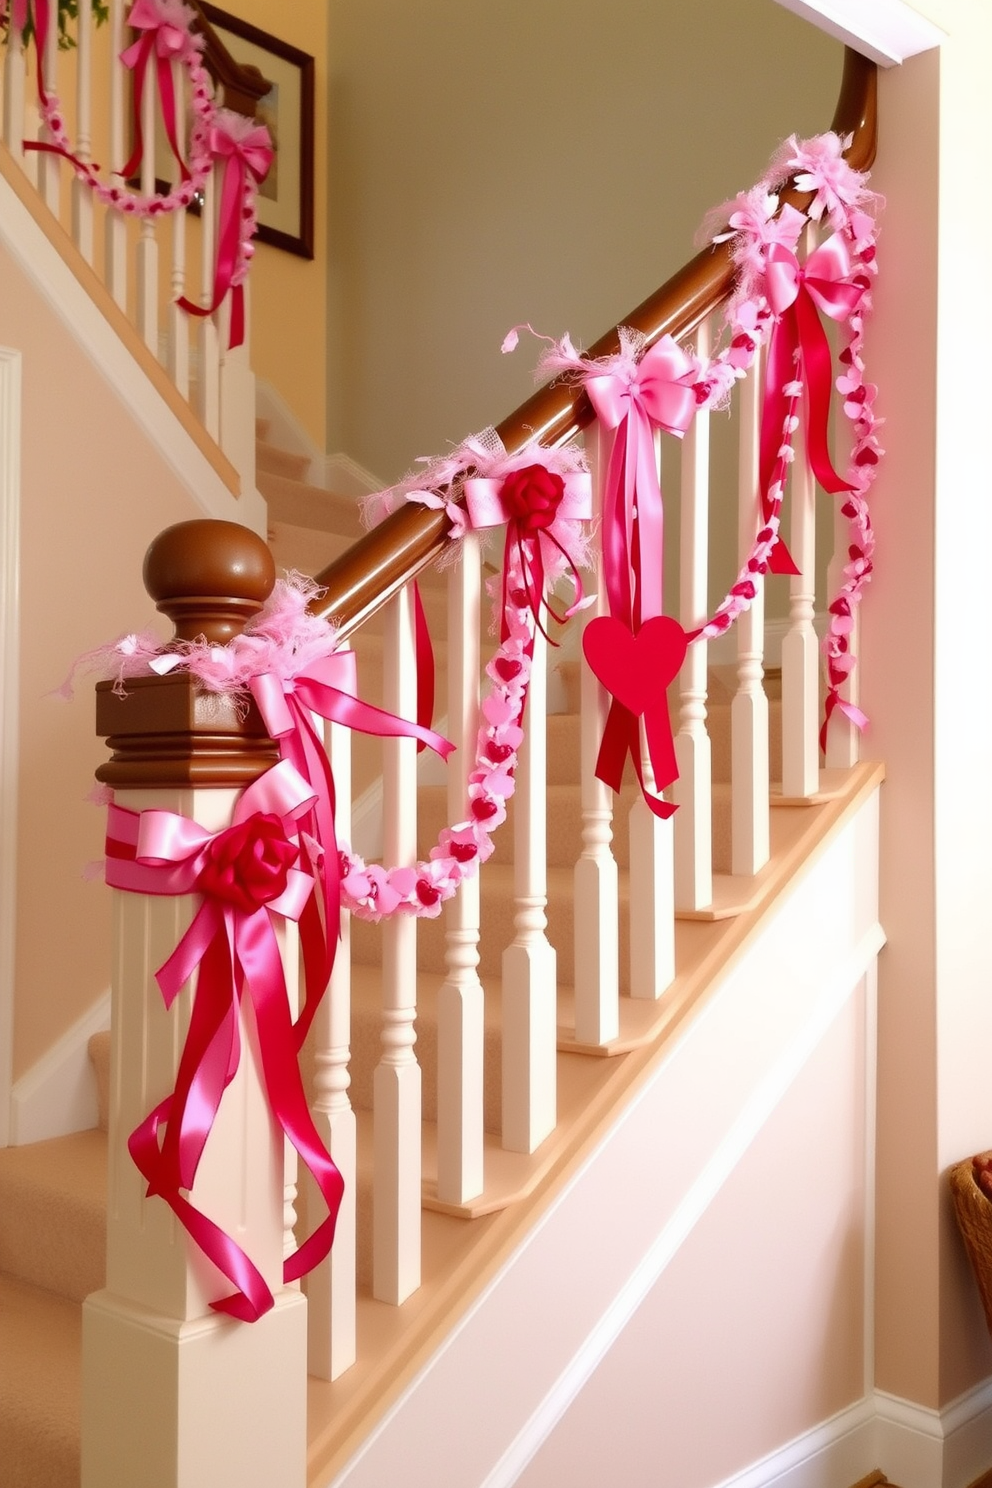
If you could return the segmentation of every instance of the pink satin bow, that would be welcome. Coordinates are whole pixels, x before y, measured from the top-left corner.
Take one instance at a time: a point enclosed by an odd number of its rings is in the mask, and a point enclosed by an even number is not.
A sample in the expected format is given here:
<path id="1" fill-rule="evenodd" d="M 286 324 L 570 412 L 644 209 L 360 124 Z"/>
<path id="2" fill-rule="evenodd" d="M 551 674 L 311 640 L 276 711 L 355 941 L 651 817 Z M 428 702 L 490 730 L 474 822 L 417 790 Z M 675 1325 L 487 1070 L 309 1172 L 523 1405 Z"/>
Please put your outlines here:
<path id="1" fill-rule="evenodd" d="M 306 984 L 306 1001 L 297 1024 L 298 1041 L 301 1045 L 331 974 L 340 928 L 340 863 L 335 830 L 335 786 L 327 754 L 311 720 L 312 712 L 329 721 L 377 737 L 416 737 L 446 760 L 454 746 L 436 732 L 358 700 L 355 654 L 340 650 L 314 662 L 294 677 L 286 680 L 271 672 L 252 679 L 250 688 L 269 735 L 278 743 L 281 757 L 296 770 L 314 794 L 302 822 L 318 850 L 313 856 L 313 871 L 320 886 L 324 914 L 322 930 L 312 919 L 317 907 L 308 908 L 300 925 Z"/>
<path id="2" fill-rule="evenodd" d="M 106 879 L 111 886 L 130 892 L 168 896 L 198 892 L 202 901 L 186 933 L 156 975 L 167 1008 L 196 970 L 200 973 L 174 1089 L 130 1135 L 129 1152 L 148 1184 L 148 1195 L 161 1195 L 202 1251 L 236 1287 L 234 1294 L 210 1304 L 214 1309 L 245 1321 L 255 1321 L 273 1306 L 273 1296 L 261 1273 L 239 1245 L 179 1192 L 193 1187 L 199 1162 L 226 1088 L 240 1062 L 239 1004 L 248 995 L 254 1012 L 265 1088 L 273 1115 L 310 1170 L 329 1210 L 326 1218 L 284 1264 L 284 1281 L 296 1280 L 328 1254 L 344 1187 L 341 1176 L 325 1149 L 310 1116 L 298 1066 L 299 1039 L 292 1020 L 273 917 L 300 921 L 311 895 L 314 880 L 295 866 L 300 854 L 296 825 L 312 809 L 314 794 L 291 764 L 282 760 L 244 791 L 236 805 L 231 827 L 213 834 L 178 814 L 160 810 L 134 812 L 111 805 L 108 818 Z"/>
<path id="3" fill-rule="evenodd" d="M 228 291 L 232 291 L 231 322 L 229 344 L 232 349 L 244 341 L 244 296 L 242 283 L 232 283 L 238 266 L 246 185 L 249 173 L 259 184 L 265 177 L 275 156 L 268 130 L 259 125 L 240 130 L 232 122 L 227 126 L 215 123 L 209 133 L 209 149 L 216 161 L 225 161 L 219 215 L 218 247 L 211 304 L 200 307 L 183 296 L 177 303 L 189 313 L 201 317 L 209 316 L 218 309 Z"/>
<path id="4" fill-rule="evenodd" d="M 541 620 L 542 606 L 561 625 L 582 606 L 583 590 L 575 559 L 566 548 L 567 530 L 560 527 L 561 522 L 592 520 L 592 483 L 587 471 L 568 471 L 563 476 L 539 461 L 524 463 L 523 458 L 517 466 L 498 477 L 471 477 L 464 482 L 465 505 L 470 526 L 477 531 L 506 524 L 503 574 L 502 641 L 507 640 L 507 576 L 511 569 L 511 554 L 515 552 L 529 607 L 539 629 L 548 637 Z M 546 570 L 555 549 L 565 560 L 573 586 L 574 600 L 563 615 L 557 615 L 546 601 Z"/>
<path id="5" fill-rule="evenodd" d="M 157 0 L 136 0 L 128 16 L 128 25 L 145 33 L 121 54 L 120 61 L 134 72 L 132 107 L 134 146 L 131 157 L 117 174 L 128 180 L 138 173 L 143 156 L 142 101 L 148 64 L 153 54 L 156 58 L 160 101 L 167 138 L 174 157 L 180 167 L 182 181 L 189 181 L 190 173 L 178 146 L 176 104 L 171 63 L 183 57 L 190 44 L 190 33 L 169 19 L 167 11 Z"/>
<path id="6" fill-rule="evenodd" d="M 847 319 L 863 297 L 864 285 L 850 279 L 851 265 L 847 247 L 840 234 L 832 234 L 801 266 L 794 251 L 777 242 L 769 250 L 766 274 L 766 295 L 777 320 L 770 339 L 760 438 L 760 485 L 763 521 L 767 523 L 774 507 L 769 494 L 792 398 L 785 389 L 797 381 L 801 373 L 806 389 L 806 445 L 810 467 L 821 486 L 833 495 L 851 488 L 835 471 L 830 457 L 828 431 L 832 381 L 832 357 L 819 311 L 839 322 Z M 781 537 L 770 553 L 769 568 L 774 573 L 797 574 L 796 566 Z"/>

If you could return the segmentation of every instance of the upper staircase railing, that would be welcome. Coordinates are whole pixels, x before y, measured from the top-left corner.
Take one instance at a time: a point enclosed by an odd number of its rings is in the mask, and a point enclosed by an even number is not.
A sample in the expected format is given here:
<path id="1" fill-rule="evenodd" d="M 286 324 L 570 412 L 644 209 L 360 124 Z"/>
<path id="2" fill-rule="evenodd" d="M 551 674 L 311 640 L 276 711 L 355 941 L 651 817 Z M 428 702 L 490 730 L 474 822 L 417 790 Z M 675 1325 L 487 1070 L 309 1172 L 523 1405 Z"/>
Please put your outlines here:
<path id="1" fill-rule="evenodd" d="M 49 234 L 53 215 L 67 234 L 59 249 L 233 492 L 254 484 L 254 388 L 247 370 L 247 343 L 230 348 L 230 293 L 214 312 L 193 318 L 177 302 L 184 296 L 201 307 L 210 308 L 214 299 L 223 163 L 215 162 L 192 200 L 159 211 L 154 198 L 176 198 L 190 154 L 194 88 L 212 88 L 217 105 L 249 121 L 270 86 L 257 69 L 236 63 L 198 5 L 192 5 L 191 31 L 202 38 L 202 70 L 197 81 L 188 50 L 173 47 L 172 60 L 160 61 L 157 40 L 145 62 L 126 67 L 120 55 L 150 32 L 129 26 L 133 11 L 146 28 L 155 21 L 155 6 L 144 18 L 130 0 L 108 0 L 106 19 L 99 25 L 93 0 L 81 0 L 61 48 L 55 0 L 9 1 L 0 36 L 0 146 L 0 168 Z M 166 142 L 159 95 L 172 89 L 177 151 Z M 140 131 L 146 145 L 139 159 L 135 144 L 135 94 L 140 91 Z M 47 147 L 57 144 L 56 117 L 67 149 L 81 169 Z M 27 44 L 21 25 L 25 13 L 30 21 Z M 137 161 L 126 180 L 120 171 L 130 161 Z M 40 33 L 44 33 L 43 55 L 36 56 Z"/>

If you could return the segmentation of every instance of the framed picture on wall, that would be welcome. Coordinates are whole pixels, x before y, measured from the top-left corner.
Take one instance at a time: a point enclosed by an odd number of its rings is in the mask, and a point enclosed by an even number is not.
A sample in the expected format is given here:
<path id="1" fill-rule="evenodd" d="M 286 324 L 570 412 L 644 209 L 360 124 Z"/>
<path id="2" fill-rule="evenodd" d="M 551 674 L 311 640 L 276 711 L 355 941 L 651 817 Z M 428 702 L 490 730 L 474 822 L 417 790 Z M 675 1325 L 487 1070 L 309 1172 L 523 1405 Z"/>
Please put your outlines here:
<path id="1" fill-rule="evenodd" d="M 314 188 L 314 57 L 209 3 L 200 7 L 211 27 L 237 63 L 254 65 L 273 86 L 257 103 L 256 118 L 268 128 L 276 149 L 274 161 L 257 194 L 258 240 L 306 258 L 313 258 Z"/>

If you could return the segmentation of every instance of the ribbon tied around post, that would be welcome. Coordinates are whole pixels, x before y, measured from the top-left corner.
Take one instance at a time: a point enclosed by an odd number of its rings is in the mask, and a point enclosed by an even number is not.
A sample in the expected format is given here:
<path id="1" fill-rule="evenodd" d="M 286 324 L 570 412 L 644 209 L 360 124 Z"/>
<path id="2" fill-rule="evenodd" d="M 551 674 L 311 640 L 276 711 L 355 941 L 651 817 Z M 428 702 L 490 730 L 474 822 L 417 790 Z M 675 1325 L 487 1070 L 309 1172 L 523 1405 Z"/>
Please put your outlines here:
<path id="1" fill-rule="evenodd" d="M 834 469 L 830 455 L 828 433 L 832 387 L 832 355 L 820 311 L 839 323 L 848 319 L 861 300 L 866 284 L 852 279 L 850 255 L 842 235 L 834 233 L 810 255 L 803 266 L 792 249 L 775 242 L 768 251 L 765 293 L 776 320 L 769 343 L 764 403 L 761 416 L 759 478 L 763 522 L 767 524 L 774 508 L 770 490 L 800 372 L 806 395 L 806 449 L 811 470 L 822 488 L 833 495 L 852 488 Z M 796 574 L 798 570 L 781 537 L 770 552 L 769 567 L 774 574 Z"/>
<path id="2" fill-rule="evenodd" d="M 149 62 L 155 57 L 160 102 L 167 139 L 173 155 L 180 168 L 182 181 L 189 181 L 190 173 L 178 145 L 176 102 L 171 62 L 184 60 L 195 43 L 189 28 L 195 14 L 180 0 L 135 0 L 127 19 L 129 26 L 144 33 L 121 54 L 120 61 L 134 73 L 132 109 L 134 147 L 131 156 L 118 173 L 127 180 L 139 171 L 143 156 L 142 103 Z"/>
<path id="3" fill-rule="evenodd" d="M 190 314 L 206 318 L 218 309 L 230 289 L 232 295 L 229 346 L 233 349 L 244 341 L 244 296 L 243 279 L 247 264 L 241 261 L 241 213 L 250 209 L 244 204 L 253 187 L 264 180 L 275 156 L 268 129 L 227 111 L 222 111 L 209 131 L 208 142 L 210 154 L 224 165 L 219 216 L 217 253 L 211 302 L 205 306 L 197 305 L 184 296 L 176 302 Z"/>
<path id="4" fill-rule="evenodd" d="M 553 645 L 541 621 L 542 607 L 559 624 L 564 624 L 583 604 L 583 590 L 575 556 L 568 549 L 567 523 L 592 520 L 592 489 L 590 473 L 581 469 L 555 470 L 550 464 L 536 461 L 521 463 L 499 476 L 467 478 L 464 483 L 465 505 L 470 526 L 476 531 L 506 525 L 503 577 L 501 640 L 507 640 L 507 576 L 515 567 L 521 576 L 523 592 L 521 608 L 529 608 L 538 628 Z M 562 560 L 573 584 L 574 600 L 562 616 L 553 611 L 546 597 L 549 570 L 554 570 L 556 557 Z M 522 460 L 535 451 L 525 451 Z"/>
<path id="5" fill-rule="evenodd" d="M 298 824 L 314 806 L 314 792 L 285 759 L 257 779 L 237 800 L 231 826 L 215 834 L 174 812 L 153 809 L 138 813 L 113 805 L 109 809 L 106 879 L 112 887 L 135 893 L 170 896 L 198 893 L 202 900 L 180 943 L 155 974 L 166 1006 L 171 1007 L 182 987 L 198 972 L 189 1025 L 174 1089 L 129 1136 L 128 1148 L 152 1195 L 162 1196 L 201 1250 L 237 1289 L 231 1296 L 210 1303 L 214 1309 L 245 1321 L 255 1321 L 274 1305 L 270 1287 L 244 1250 L 183 1194 L 191 1189 L 224 1092 L 238 1069 L 241 1056 L 240 1005 L 247 996 L 254 1012 L 263 1082 L 273 1117 L 311 1172 L 329 1213 L 284 1265 L 284 1282 L 296 1280 L 320 1261 L 331 1247 L 344 1182 L 314 1128 L 300 1077 L 296 1036 L 275 928 L 277 918 L 299 922 L 311 898 L 313 878 L 299 867 Z"/>

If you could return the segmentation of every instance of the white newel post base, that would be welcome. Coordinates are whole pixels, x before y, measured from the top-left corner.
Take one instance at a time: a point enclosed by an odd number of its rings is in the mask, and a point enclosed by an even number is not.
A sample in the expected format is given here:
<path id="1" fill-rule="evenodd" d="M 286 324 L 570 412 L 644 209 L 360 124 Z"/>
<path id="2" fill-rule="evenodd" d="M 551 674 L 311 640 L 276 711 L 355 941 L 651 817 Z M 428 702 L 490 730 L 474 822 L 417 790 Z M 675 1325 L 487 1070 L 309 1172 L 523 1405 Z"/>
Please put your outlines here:
<path id="1" fill-rule="evenodd" d="M 185 1321 L 167 1317 L 104 1290 L 88 1297 L 83 1308 L 83 1421 L 82 1488 L 107 1488 L 111 1484 L 141 1484 L 141 1488 L 264 1488 L 306 1483 L 306 1300 L 297 1289 L 283 1289 L 270 1312 L 253 1325 L 212 1314 Z"/>

